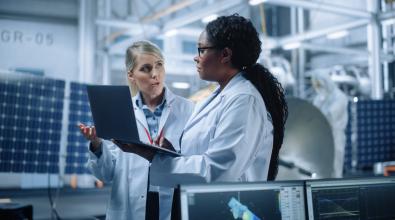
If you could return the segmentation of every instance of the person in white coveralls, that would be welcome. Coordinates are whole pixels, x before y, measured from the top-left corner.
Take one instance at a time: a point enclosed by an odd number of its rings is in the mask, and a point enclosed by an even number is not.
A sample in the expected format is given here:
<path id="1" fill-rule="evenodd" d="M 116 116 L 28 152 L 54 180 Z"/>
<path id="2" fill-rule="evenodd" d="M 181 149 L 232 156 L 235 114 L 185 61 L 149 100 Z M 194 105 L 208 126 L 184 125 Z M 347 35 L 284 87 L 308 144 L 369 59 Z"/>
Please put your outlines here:
<path id="1" fill-rule="evenodd" d="M 334 81 L 330 78 L 329 74 L 318 72 L 311 77 L 313 87 L 316 92 L 316 94 L 313 99 L 313 103 L 326 117 L 331 127 L 332 132 L 334 140 L 334 153 L 333 170 L 332 177 L 339 178 L 343 177 L 343 169 L 345 153 L 346 137 L 345 131 L 348 121 L 348 99 L 345 93 L 338 88 Z"/>

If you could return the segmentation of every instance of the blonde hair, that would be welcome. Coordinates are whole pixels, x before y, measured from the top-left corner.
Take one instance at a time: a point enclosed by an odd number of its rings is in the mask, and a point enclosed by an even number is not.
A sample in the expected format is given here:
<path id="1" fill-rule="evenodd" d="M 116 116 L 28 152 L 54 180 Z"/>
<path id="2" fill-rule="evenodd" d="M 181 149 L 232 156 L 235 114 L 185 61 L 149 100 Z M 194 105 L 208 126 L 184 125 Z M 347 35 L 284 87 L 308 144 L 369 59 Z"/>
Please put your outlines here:
<path id="1" fill-rule="evenodd" d="M 136 62 L 136 58 L 138 54 L 151 54 L 163 60 L 164 60 L 164 58 L 161 51 L 158 46 L 153 43 L 149 41 L 144 40 L 142 41 L 137 41 L 127 48 L 126 53 L 125 64 L 127 72 L 128 72 L 132 71 L 135 66 Z"/>
<path id="2" fill-rule="evenodd" d="M 125 61 L 126 70 L 127 74 L 133 70 L 136 64 L 136 59 L 139 54 L 150 54 L 155 56 L 163 60 L 164 60 L 163 54 L 162 53 L 158 46 L 151 42 L 149 41 L 144 40 L 140 41 L 137 41 L 127 48 L 126 52 Z M 131 81 L 127 80 L 130 89 L 131 95 L 132 96 L 136 95 L 138 91 L 137 86 L 132 83 Z"/>

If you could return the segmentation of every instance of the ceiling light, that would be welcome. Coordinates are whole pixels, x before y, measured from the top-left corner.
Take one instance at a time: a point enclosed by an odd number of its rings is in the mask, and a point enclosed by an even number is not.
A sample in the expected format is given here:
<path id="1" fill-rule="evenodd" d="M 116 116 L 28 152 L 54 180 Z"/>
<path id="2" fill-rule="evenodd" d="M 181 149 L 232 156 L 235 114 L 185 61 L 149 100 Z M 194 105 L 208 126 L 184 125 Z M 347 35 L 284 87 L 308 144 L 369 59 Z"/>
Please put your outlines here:
<path id="1" fill-rule="evenodd" d="M 299 48 L 301 45 L 301 43 L 299 42 L 292 42 L 294 43 L 290 43 L 286 44 L 282 47 L 284 51 L 285 50 L 290 50 Z"/>
<path id="2" fill-rule="evenodd" d="M 203 20 L 200 20 L 204 23 L 208 23 L 216 19 L 217 19 L 218 15 L 217 14 L 213 14 L 208 16 L 207 16 L 201 19 Z"/>
<path id="3" fill-rule="evenodd" d="M 250 0 L 249 3 L 249 4 L 253 6 L 258 5 L 267 1 L 268 0 Z"/>
<path id="4" fill-rule="evenodd" d="M 383 20 L 381 21 L 383 25 L 387 25 L 386 26 L 390 25 L 395 24 L 395 18 L 393 18 L 391 19 Z"/>
<path id="5" fill-rule="evenodd" d="M 178 32 L 178 30 L 176 29 L 173 29 L 166 31 L 164 35 L 167 37 L 175 36 Z"/>
<path id="6" fill-rule="evenodd" d="M 344 31 L 333 32 L 335 33 L 327 34 L 326 37 L 328 39 L 338 39 L 346 36 L 350 33 L 346 30 L 342 30 Z"/>
<path id="7" fill-rule="evenodd" d="M 172 85 L 173 88 L 180 89 L 188 89 L 190 88 L 190 84 L 185 82 L 173 82 Z"/>

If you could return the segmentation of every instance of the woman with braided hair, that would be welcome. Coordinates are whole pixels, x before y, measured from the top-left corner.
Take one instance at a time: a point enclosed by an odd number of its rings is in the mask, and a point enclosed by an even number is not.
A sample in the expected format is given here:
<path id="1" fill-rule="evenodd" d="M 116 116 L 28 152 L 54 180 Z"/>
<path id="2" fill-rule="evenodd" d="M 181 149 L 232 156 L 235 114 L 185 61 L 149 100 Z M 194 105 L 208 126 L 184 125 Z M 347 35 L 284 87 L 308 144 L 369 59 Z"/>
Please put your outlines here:
<path id="1" fill-rule="evenodd" d="M 198 41 L 198 55 L 194 58 L 200 78 L 204 80 L 217 82 L 219 86 L 208 98 L 197 105 L 185 127 L 180 142 L 182 156 L 174 157 L 159 154 L 134 146 L 118 145 L 126 151 L 138 154 L 151 162 L 150 171 L 150 177 L 151 183 L 163 186 L 174 186 L 178 184 L 212 182 L 216 181 L 227 182 L 246 182 L 274 180 L 277 172 L 279 151 L 282 144 L 284 133 L 284 126 L 287 116 L 287 108 L 282 87 L 275 77 L 264 67 L 256 62 L 261 52 L 261 43 L 257 32 L 250 20 L 236 14 L 229 16 L 222 16 L 209 23 L 201 34 Z M 166 140 L 162 140 L 163 145 L 169 144 Z"/>

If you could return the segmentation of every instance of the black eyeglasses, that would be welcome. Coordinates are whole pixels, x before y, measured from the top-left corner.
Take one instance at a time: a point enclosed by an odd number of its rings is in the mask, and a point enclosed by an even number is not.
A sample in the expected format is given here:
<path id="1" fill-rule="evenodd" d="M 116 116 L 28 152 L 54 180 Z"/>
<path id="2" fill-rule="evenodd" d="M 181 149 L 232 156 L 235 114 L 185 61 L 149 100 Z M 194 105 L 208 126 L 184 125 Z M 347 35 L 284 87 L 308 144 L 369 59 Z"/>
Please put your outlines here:
<path id="1" fill-rule="evenodd" d="M 201 57 L 206 51 L 206 50 L 210 49 L 214 49 L 218 47 L 214 46 L 208 46 L 206 47 L 199 47 L 197 48 L 199 57 Z"/>

